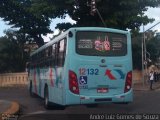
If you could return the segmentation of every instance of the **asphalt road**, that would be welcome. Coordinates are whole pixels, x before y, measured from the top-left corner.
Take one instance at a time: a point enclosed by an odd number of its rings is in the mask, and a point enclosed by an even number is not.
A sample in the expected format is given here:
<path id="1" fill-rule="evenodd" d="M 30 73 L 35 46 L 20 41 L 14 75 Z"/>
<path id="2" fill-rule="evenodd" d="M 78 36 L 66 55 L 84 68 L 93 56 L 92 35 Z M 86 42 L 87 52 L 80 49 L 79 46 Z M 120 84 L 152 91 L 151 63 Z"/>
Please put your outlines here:
<path id="1" fill-rule="evenodd" d="M 62 110 L 56 110 L 50 109 L 52 110 L 46 110 L 43 105 L 43 100 L 37 97 L 33 98 L 31 98 L 26 87 L 16 87 L 12 88 L 0 88 L 0 99 L 10 100 L 13 101 L 17 101 L 19 102 L 21 107 L 20 114 L 20 120 L 50 120 L 59 119 L 59 120 L 63 118 L 63 120 L 66 119 L 72 120 L 73 119 L 80 119 L 84 117 L 88 119 L 96 118 L 97 119 L 102 117 L 109 118 L 115 117 L 115 113 L 117 115 L 127 114 L 132 115 L 141 115 L 138 117 L 142 117 L 142 115 L 147 118 L 151 116 L 144 116 L 147 114 L 156 114 L 160 113 L 160 106 L 159 102 L 160 98 L 160 90 L 152 91 L 134 91 L 134 102 L 130 104 L 125 105 L 123 104 L 103 104 L 99 105 L 96 107 L 91 108 L 81 105 L 67 107 L 66 109 Z M 135 118 L 135 116 L 128 116 L 131 117 L 130 119 Z M 117 119 L 122 118 L 119 115 Z M 157 119 L 157 116 L 153 116 L 151 117 L 156 117 Z M 112 115 L 113 113 L 113 116 L 109 116 Z"/>

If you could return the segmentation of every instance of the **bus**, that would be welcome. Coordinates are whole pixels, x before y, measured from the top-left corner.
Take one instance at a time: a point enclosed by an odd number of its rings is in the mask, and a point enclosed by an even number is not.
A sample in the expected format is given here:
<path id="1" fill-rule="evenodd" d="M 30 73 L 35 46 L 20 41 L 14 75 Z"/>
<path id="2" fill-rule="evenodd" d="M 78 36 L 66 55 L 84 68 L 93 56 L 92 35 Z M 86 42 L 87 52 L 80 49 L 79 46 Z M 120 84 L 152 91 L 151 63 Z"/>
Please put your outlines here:
<path id="1" fill-rule="evenodd" d="M 44 105 L 47 109 L 51 104 L 54 106 L 58 105 L 62 106 L 79 105 L 91 105 L 105 103 L 129 103 L 133 101 L 132 76 L 132 59 L 131 36 L 129 31 L 127 31 L 109 28 L 93 27 L 75 27 L 68 30 L 36 50 L 30 55 L 30 62 L 28 82 L 29 91 L 31 95 L 35 94 L 39 96 L 44 99 Z"/>

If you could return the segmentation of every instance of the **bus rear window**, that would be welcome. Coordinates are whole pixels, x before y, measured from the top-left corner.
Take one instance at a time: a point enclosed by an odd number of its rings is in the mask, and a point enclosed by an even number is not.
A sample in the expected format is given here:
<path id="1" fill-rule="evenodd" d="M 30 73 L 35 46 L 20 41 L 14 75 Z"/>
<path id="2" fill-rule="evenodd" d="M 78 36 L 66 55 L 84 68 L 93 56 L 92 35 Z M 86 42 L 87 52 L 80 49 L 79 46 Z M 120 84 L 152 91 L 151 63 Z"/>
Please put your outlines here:
<path id="1" fill-rule="evenodd" d="M 115 33 L 107 32 L 102 32 L 84 31 L 78 31 L 76 35 L 76 53 L 81 55 L 94 56 L 125 56 L 127 53 L 127 36 L 124 34 Z"/>

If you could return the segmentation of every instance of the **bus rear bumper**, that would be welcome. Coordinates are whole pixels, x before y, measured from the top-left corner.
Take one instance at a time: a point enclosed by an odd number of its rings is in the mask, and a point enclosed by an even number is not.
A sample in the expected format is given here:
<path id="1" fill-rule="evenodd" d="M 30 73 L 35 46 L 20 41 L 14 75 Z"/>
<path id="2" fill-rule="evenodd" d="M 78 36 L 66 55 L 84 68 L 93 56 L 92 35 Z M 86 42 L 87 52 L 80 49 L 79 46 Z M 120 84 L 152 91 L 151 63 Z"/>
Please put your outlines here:
<path id="1" fill-rule="evenodd" d="M 132 89 L 126 93 L 116 95 L 110 96 L 91 96 L 79 95 L 75 95 L 75 97 L 72 93 L 72 98 L 71 96 L 68 98 L 71 98 L 73 99 L 67 100 L 69 102 L 66 102 L 66 105 L 77 104 L 94 104 L 109 103 L 123 103 L 121 104 L 125 103 L 129 103 L 133 102 L 133 91 Z"/>
<path id="2" fill-rule="evenodd" d="M 133 90 L 130 90 L 129 92 L 117 95 L 109 96 L 80 96 L 81 105 L 82 104 L 92 104 L 97 103 L 95 104 L 100 103 L 129 103 L 133 102 Z"/>
<path id="3" fill-rule="evenodd" d="M 132 88 L 129 92 L 118 95 L 117 95 L 112 98 L 112 102 L 117 103 L 129 103 L 133 102 L 133 92 Z"/>

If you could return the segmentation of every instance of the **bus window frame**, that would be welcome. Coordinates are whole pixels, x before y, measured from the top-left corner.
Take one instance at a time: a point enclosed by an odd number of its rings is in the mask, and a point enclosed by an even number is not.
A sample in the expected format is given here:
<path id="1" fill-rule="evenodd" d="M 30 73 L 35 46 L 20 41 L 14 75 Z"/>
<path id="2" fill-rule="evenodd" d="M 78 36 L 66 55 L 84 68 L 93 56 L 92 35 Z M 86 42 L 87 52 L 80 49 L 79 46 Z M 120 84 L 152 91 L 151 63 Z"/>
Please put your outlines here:
<path id="1" fill-rule="evenodd" d="M 106 56 L 109 57 L 117 57 L 115 56 L 121 57 L 126 56 L 128 53 L 128 38 L 127 34 L 122 33 L 110 32 L 105 31 L 107 32 L 97 31 L 78 31 L 76 32 L 75 43 L 76 43 L 75 50 L 76 54 L 80 55 L 89 56 L 93 56 L 106 57 Z M 78 51 L 78 45 L 77 47 L 78 43 L 78 35 L 77 34 L 81 32 L 89 32 L 87 33 L 91 32 L 96 33 L 98 32 L 103 33 L 107 34 L 105 33 L 111 34 L 124 35 L 126 40 L 124 44 L 126 48 L 125 51 L 125 53 L 120 55 L 110 55 L 111 53 L 105 55 L 91 54 L 84 54 L 79 52 L 81 51 Z M 96 51 L 100 53 L 102 52 Z"/>
<path id="2" fill-rule="evenodd" d="M 55 54 L 58 55 L 56 57 L 57 61 L 56 65 L 59 67 L 63 67 L 65 62 L 65 59 L 66 55 L 65 57 L 66 53 L 67 43 L 67 39 L 65 36 L 64 38 L 58 41 L 57 46 L 58 46 L 57 51 L 59 53 Z M 61 47 L 61 42 L 64 41 L 63 44 L 63 46 L 62 49 L 63 47 L 62 52 L 60 51 Z M 62 55 L 61 56 L 61 54 L 62 54 Z"/>

